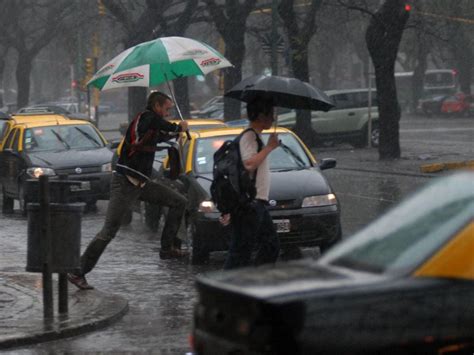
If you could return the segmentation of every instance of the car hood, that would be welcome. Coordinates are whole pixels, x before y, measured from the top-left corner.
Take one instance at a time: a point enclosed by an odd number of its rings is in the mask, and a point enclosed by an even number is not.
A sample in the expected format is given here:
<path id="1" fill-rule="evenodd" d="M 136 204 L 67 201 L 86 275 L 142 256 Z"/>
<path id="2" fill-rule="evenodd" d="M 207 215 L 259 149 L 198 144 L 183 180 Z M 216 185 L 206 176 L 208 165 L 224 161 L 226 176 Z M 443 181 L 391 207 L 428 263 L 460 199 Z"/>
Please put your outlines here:
<path id="1" fill-rule="evenodd" d="M 364 288 L 369 284 L 386 280 L 388 276 L 369 273 L 357 272 L 319 264 L 313 260 L 303 260 L 281 264 L 277 268 L 271 265 L 250 269 L 246 268 L 233 271 L 212 273 L 197 277 L 197 287 L 207 287 L 262 300 L 277 302 L 300 298 L 302 294 L 325 293 L 335 289 L 346 288 L 354 289 L 359 287 Z"/>
<path id="2" fill-rule="evenodd" d="M 32 166 L 37 166 L 55 168 L 62 168 L 84 166 L 95 166 L 111 162 L 113 154 L 108 148 L 104 147 L 99 149 L 79 150 L 72 149 L 70 150 L 55 151 L 33 152 L 28 154 Z"/>
<path id="3" fill-rule="evenodd" d="M 291 200 L 314 195 L 322 195 L 330 193 L 331 189 L 327 181 L 320 171 L 314 167 L 310 169 L 283 171 L 271 171 L 271 185 L 269 198 L 272 200 Z M 197 180 L 204 190 L 209 193 L 212 178 L 212 174 L 203 174 L 201 175 L 197 175 Z"/>

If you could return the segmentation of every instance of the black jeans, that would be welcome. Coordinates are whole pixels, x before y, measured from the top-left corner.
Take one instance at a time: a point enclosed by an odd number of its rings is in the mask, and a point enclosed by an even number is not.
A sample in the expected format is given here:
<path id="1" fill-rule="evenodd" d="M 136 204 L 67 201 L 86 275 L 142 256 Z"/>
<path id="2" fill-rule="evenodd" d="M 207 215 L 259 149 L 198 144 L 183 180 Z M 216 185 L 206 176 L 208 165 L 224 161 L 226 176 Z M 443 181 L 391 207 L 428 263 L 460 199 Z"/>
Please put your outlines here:
<path id="1" fill-rule="evenodd" d="M 148 182 L 142 188 L 132 185 L 125 176 L 118 174 L 114 174 L 111 183 L 110 198 L 106 214 L 105 222 L 102 228 L 90 243 L 81 257 L 81 274 L 83 275 L 91 271 L 96 264 L 109 242 L 114 238 L 120 227 L 123 216 L 128 210 L 131 205 L 139 199 L 145 201 L 170 207 L 167 217 L 161 238 L 161 246 L 162 250 L 169 250 L 173 247 L 173 243 L 185 212 L 187 201 L 185 197 L 173 189 L 160 183 Z"/>
<path id="2" fill-rule="evenodd" d="M 257 252 L 254 265 L 259 265 L 267 263 L 274 263 L 278 257 L 280 248 L 277 234 L 270 215 L 264 201 L 255 200 L 248 209 L 231 215 L 232 234 L 229 251 L 224 265 L 224 269 L 233 269 L 250 265 L 252 251 L 257 247 Z"/>

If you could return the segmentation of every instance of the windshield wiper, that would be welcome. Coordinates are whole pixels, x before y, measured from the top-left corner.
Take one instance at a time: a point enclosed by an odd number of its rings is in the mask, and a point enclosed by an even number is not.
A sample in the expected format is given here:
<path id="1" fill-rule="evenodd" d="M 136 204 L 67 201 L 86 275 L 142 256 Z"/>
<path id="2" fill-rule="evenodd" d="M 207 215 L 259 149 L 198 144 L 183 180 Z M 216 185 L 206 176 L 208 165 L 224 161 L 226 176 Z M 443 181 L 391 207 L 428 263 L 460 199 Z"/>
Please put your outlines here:
<path id="1" fill-rule="evenodd" d="M 281 142 L 280 143 L 279 145 L 283 148 L 283 150 L 286 152 L 291 155 L 295 159 L 297 163 L 299 168 L 305 168 L 306 166 L 304 162 L 299 155 L 290 148 L 290 147 Z"/>
<path id="2" fill-rule="evenodd" d="M 99 147 L 101 147 L 101 144 L 94 139 L 96 138 L 94 138 L 88 133 L 77 127 L 73 127 L 87 138 L 94 143 Z"/>
<path id="3" fill-rule="evenodd" d="M 51 130 L 51 131 L 64 146 L 69 150 L 71 148 L 69 144 L 56 132 L 53 130 Z"/>

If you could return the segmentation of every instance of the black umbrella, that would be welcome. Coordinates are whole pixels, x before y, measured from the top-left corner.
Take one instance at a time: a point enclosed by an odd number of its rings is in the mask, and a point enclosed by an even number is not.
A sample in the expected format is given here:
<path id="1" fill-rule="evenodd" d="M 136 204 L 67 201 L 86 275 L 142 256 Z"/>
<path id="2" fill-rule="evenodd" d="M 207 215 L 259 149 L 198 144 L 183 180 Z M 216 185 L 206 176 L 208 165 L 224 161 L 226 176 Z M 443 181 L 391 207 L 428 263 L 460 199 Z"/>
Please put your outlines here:
<path id="1" fill-rule="evenodd" d="M 272 99 L 275 106 L 297 109 L 327 111 L 334 106 L 332 100 L 321 90 L 316 88 L 308 83 L 302 81 L 295 78 L 289 78 L 277 76 L 254 75 L 243 80 L 227 92 L 224 96 L 246 102 L 250 102 L 256 97 L 262 96 Z"/>

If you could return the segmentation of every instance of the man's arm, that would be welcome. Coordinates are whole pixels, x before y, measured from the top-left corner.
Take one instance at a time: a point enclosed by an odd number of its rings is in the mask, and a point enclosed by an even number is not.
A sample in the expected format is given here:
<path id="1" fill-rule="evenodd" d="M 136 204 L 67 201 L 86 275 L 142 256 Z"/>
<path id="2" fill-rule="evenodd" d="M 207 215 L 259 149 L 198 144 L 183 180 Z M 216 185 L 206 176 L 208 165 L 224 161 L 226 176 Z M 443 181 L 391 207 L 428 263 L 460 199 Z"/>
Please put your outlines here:
<path id="1" fill-rule="evenodd" d="M 273 150 L 278 147 L 279 143 L 277 134 L 271 133 L 267 144 L 258 152 L 252 156 L 246 159 L 243 156 L 243 165 L 247 171 L 252 172 L 256 170 Z"/>

